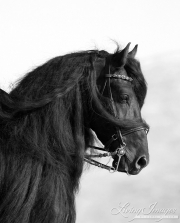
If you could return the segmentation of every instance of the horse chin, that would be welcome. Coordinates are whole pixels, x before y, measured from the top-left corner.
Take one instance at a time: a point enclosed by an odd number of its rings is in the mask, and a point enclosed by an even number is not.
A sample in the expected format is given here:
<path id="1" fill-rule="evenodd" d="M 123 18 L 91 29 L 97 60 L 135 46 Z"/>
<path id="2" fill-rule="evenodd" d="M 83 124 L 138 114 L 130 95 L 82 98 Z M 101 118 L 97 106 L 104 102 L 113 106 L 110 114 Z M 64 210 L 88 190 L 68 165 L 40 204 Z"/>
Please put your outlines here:
<path id="1" fill-rule="evenodd" d="M 129 170 L 129 175 L 135 175 L 139 174 L 141 170 L 131 170 L 130 172 Z"/>

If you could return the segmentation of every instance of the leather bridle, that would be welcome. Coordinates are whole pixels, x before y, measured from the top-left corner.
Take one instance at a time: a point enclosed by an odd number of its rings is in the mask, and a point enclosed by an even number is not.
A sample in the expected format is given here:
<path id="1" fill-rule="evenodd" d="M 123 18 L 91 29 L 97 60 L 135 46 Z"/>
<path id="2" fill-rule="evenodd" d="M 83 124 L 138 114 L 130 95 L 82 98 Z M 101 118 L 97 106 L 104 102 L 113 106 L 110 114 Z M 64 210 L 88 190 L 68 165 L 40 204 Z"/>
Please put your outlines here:
<path id="1" fill-rule="evenodd" d="M 113 173 L 114 172 L 118 171 L 119 164 L 122 156 L 124 156 L 126 153 L 126 148 L 125 150 L 126 144 L 123 139 L 123 136 L 125 136 L 129 134 L 131 134 L 138 131 L 144 130 L 146 133 L 147 134 L 149 130 L 149 128 L 148 126 L 144 127 L 142 124 L 141 126 L 134 128 L 132 128 L 126 131 L 121 132 L 120 128 L 119 127 L 115 127 L 116 129 L 116 133 L 112 135 L 111 139 L 109 140 L 105 144 L 104 148 L 99 147 L 90 145 L 89 147 L 95 149 L 103 151 L 106 151 L 106 153 L 101 153 L 93 155 L 85 155 L 84 160 L 89 163 L 98 167 L 106 169 Z M 113 99 L 110 83 L 111 83 L 111 78 L 122 79 L 130 82 L 134 80 L 132 78 L 121 74 L 116 73 L 114 74 L 106 74 L 105 77 L 106 78 L 105 83 L 102 92 L 103 95 L 104 90 L 106 87 L 107 86 L 108 95 L 110 102 L 112 110 L 114 117 L 118 118 L 115 106 L 115 103 Z M 108 157 L 106 156 L 114 157 L 116 154 L 118 157 L 117 165 L 116 166 L 116 170 L 114 167 L 103 164 L 95 160 L 91 159 L 92 157 L 97 158 Z M 114 152 L 110 152 L 109 149 L 112 143 L 117 140 L 118 140 L 119 144 L 119 146 Z M 128 175 L 128 170 L 126 170 L 126 171 Z"/>

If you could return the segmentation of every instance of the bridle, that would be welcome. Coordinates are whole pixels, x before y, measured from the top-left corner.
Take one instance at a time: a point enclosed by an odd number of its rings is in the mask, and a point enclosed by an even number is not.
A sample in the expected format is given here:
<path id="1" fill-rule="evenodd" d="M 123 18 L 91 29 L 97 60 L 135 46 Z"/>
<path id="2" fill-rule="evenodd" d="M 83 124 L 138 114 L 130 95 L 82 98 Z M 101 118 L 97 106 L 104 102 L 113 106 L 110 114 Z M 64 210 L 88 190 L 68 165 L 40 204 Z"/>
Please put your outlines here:
<path id="1" fill-rule="evenodd" d="M 126 153 L 126 148 L 125 150 L 126 144 L 123 139 L 123 136 L 133 133 L 138 131 L 145 130 L 146 134 L 148 133 L 149 129 L 148 127 L 144 127 L 142 124 L 141 126 L 134 128 L 132 128 L 122 133 L 119 127 L 115 127 L 116 129 L 116 133 L 112 135 L 110 140 L 108 140 L 105 144 L 104 148 L 99 147 L 90 145 L 89 147 L 97 150 L 106 151 L 106 153 L 102 153 L 91 155 L 85 155 L 84 160 L 84 161 L 88 162 L 88 163 L 104 169 L 109 170 L 109 172 L 113 173 L 117 171 L 118 171 L 119 164 L 122 156 L 124 156 Z M 115 107 L 115 103 L 113 99 L 110 82 L 111 82 L 111 78 L 121 79 L 127 81 L 132 82 L 133 80 L 132 78 L 121 74 L 116 73 L 114 74 L 106 74 L 105 77 L 106 78 L 105 83 L 102 91 L 102 95 L 107 85 L 107 88 L 108 94 L 112 110 L 114 117 L 118 118 L 117 115 L 117 113 Z M 116 166 L 116 170 L 114 167 L 103 164 L 93 159 L 91 159 L 91 157 L 98 158 L 107 157 L 107 156 L 111 157 L 115 156 L 116 154 L 118 157 L 117 165 Z M 118 140 L 119 144 L 119 146 L 114 152 L 110 152 L 109 149 L 112 143 L 117 140 Z M 128 169 L 126 169 L 127 175 L 128 173 Z"/>

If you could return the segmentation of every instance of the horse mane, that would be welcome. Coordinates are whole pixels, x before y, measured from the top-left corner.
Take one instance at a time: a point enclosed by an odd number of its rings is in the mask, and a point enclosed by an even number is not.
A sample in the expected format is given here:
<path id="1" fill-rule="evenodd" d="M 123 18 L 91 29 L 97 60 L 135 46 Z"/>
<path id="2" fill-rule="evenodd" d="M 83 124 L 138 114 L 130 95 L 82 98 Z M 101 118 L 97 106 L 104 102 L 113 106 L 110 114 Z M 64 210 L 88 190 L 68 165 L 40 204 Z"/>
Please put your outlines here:
<path id="1" fill-rule="evenodd" d="M 99 113 L 116 125 L 127 127 L 131 125 L 137 125 L 137 123 L 120 120 L 115 120 L 104 108 L 101 102 L 96 81 L 96 72 L 93 66 L 93 62 L 100 54 L 97 50 L 79 52 L 57 57 L 36 68 L 21 79 L 15 87 L 9 94 L 0 89 L 0 189 L 1 194 L 0 203 L 0 222 L 7 223 L 13 222 L 16 223 L 40 223 L 75 222 L 75 209 L 74 196 L 78 189 L 79 181 L 83 168 L 83 160 L 85 151 L 89 144 L 93 144 L 93 134 L 89 129 L 86 115 L 94 103 L 98 109 Z M 140 106 L 142 107 L 146 93 L 146 84 L 140 69 L 140 66 L 136 60 L 129 58 L 125 67 L 135 81 L 135 90 Z M 109 53 L 103 53 L 103 57 Z"/>

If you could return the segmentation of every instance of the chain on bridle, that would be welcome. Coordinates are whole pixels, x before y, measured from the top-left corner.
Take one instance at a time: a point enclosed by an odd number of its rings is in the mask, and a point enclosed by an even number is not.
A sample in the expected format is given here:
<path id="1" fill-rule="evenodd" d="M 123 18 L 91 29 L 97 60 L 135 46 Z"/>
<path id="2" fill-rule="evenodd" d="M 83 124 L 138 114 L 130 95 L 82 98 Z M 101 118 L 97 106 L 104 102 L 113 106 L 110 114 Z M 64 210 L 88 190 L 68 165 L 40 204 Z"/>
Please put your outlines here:
<path id="1" fill-rule="evenodd" d="M 84 160 L 90 164 L 106 169 L 113 173 L 117 171 L 118 171 L 119 164 L 122 156 L 124 156 L 126 153 L 126 149 L 125 151 L 126 144 L 123 139 L 123 136 L 133 133 L 137 131 L 145 130 L 146 134 L 148 133 L 149 129 L 148 127 L 144 127 L 143 125 L 138 127 L 130 129 L 122 133 L 119 127 L 116 127 L 116 132 L 111 138 L 105 145 L 104 148 L 99 147 L 90 145 L 89 147 L 95 149 L 103 151 L 106 151 L 106 153 L 102 153 L 91 155 L 85 155 L 85 156 Z M 102 93 L 103 93 L 106 86 L 107 86 L 108 95 L 110 100 L 112 110 L 113 114 L 118 119 L 113 98 L 110 84 L 111 78 L 113 78 L 122 79 L 130 82 L 134 80 L 130 77 L 120 74 L 114 73 L 116 74 L 106 74 L 105 77 L 106 78 Z M 107 157 L 107 156 L 111 157 L 115 156 L 116 154 L 118 157 L 116 168 L 101 163 L 91 158 L 98 158 Z M 113 152 L 109 152 L 109 149 L 112 143 L 117 140 L 119 141 L 119 147 Z M 126 170 L 126 171 L 128 175 L 128 170 Z"/>

